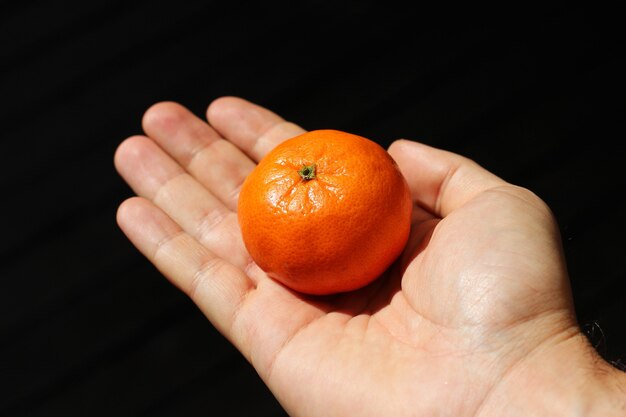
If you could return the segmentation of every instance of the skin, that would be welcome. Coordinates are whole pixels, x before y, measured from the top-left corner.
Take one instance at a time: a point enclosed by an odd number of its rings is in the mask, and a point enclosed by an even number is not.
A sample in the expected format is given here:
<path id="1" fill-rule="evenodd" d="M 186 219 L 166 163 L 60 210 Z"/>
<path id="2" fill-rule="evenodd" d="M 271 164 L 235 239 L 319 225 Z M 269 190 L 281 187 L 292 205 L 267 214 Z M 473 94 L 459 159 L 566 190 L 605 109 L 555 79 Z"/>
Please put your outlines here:
<path id="1" fill-rule="evenodd" d="M 410 184 L 414 206 L 411 237 L 401 258 L 386 274 L 366 288 L 350 293 L 324 297 L 309 297 L 290 291 L 266 276 L 250 259 L 243 245 L 236 218 L 237 197 L 242 182 L 255 165 L 275 144 L 305 131 L 267 109 L 237 97 L 221 97 L 210 104 L 205 122 L 177 103 L 161 102 L 148 109 L 142 121 L 145 134 L 128 138 L 119 146 L 114 159 L 119 173 L 138 195 L 120 205 L 117 223 L 135 246 L 173 283 L 196 303 L 213 325 L 241 351 L 291 416 L 453 416 L 457 417 L 518 416 L 624 416 L 626 412 L 626 375 L 601 359 L 587 341 L 576 322 L 558 227 L 548 207 L 532 191 L 507 183 L 465 157 L 412 141 L 398 140 L 388 149 Z"/>

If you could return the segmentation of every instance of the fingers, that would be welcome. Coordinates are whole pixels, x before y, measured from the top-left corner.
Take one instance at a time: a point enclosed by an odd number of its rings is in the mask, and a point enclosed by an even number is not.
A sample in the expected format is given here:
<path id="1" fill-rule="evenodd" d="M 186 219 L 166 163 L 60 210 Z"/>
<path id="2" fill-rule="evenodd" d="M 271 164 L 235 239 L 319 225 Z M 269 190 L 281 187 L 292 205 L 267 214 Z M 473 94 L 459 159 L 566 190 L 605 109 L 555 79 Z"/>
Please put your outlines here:
<path id="1" fill-rule="evenodd" d="M 284 139 L 303 132 L 301 128 L 289 123 L 270 111 L 241 99 L 229 97 L 217 100 L 209 107 L 208 114 L 214 118 L 219 129 L 233 141 L 226 140 L 212 127 L 179 104 L 170 102 L 157 103 L 145 113 L 143 120 L 144 129 L 150 137 L 137 136 L 128 139 L 119 147 L 115 157 L 116 166 L 121 175 L 138 194 L 154 202 L 184 230 L 219 256 L 242 268 L 248 264 L 248 254 L 244 247 L 237 223 L 236 210 L 238 194 L 241 185 L 255 164 L 244 152 L 249 153 L 259 158 Z"/>
<path id="2" fill-rule="evenodd" d="M 243 271 L 224 260 L 198 242 L 181 228 L 161 210 L 148 200 L 137 196 L 124 202 L 118 209 L 117 220 L 120 227 L 134 245 L 175 285 L 188 295 L 219 330 L 228 337 L 237 339 L 237 334 L 232 331 L 237 309 L 241 306 L 247 294 L 254 286 Z M 232 340 L 240 346 L 240 341 Z"/>
<path id="3" fill-rule="evenodd" d="M 155 141 L 201 184 L 208 189 L 230 209 L 235 211 L 240 186 L 255 165 L 253 161 L 243 153 L 231 142 L 223 139 L 216 131 L 184 107 L 176 103 L 164 102 L 154 105 L 146 111 L 142 121 L 144 131 Z"/>
<path id="4" fill-rule="evenodd" d="M 459 155 L 415 142 L 404 140 L 393 142 L 388 151 L 396 161 L 408 181 L 414 201 L 434 214 L 440 217 L 444 217 L 483 191 L 498 186 L 507 184 L 506 182 L 469 159 Z"/>
<path id="5" fill-rule="evenodd" d="M 217 255 L 242 268 L 247 265 L 248 255 L 244 247 L 238 227 L 236 214 L 184 170 L 151 139 L 141 136 L 136 136 L 128 139 L 120 145 L 115 155 L 115 164 L 120 174 L 137 194 L 152 201 L 184 230 Z"/>
<path id="6" fill-rule="evenodd" d="M 240 98 L 234 97 L 223 97 L 213 101 L 207 110 L 207 118 L 210 125 L 214 128 L 224 137 L 230 140 L 254 160 L 258 161 L 277 145 L 287 139 L 305 132 L 301 127 L 286 121 L 279 116 L 267 109 Z"/>

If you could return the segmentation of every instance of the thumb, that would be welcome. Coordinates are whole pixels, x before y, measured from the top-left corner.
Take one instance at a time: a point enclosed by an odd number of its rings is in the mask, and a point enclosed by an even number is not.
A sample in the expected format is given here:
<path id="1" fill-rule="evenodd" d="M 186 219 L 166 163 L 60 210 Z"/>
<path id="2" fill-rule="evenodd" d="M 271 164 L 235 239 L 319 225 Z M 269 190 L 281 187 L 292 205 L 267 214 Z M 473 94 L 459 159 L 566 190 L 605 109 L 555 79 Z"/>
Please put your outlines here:
<path id="1" fill-rule="evenodd" d="M 505 181 L 485 169 L 472 160 L 457 154 L 413 141 L 401 139 L 392 143 L 387 151 L 398 164 L 409 185 L 413 200 L 432 213 L 442 218 L 482 192 L 491 188 L 508 184 Z"/>

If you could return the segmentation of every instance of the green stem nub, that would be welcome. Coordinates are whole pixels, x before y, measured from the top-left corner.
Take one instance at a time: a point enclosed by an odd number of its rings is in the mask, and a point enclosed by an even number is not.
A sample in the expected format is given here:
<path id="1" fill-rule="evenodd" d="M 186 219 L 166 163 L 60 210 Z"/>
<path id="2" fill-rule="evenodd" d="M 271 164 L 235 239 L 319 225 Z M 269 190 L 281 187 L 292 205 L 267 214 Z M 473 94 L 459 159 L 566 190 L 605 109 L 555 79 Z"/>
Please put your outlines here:
<path id="1" fill-rule="evenodd" d="M 316 178 L 316 164 L 314 163 L 310 165 L 303 165 L 303 166 L 298 172 L 302 179 L 306 181 L 309 180 Z"/>

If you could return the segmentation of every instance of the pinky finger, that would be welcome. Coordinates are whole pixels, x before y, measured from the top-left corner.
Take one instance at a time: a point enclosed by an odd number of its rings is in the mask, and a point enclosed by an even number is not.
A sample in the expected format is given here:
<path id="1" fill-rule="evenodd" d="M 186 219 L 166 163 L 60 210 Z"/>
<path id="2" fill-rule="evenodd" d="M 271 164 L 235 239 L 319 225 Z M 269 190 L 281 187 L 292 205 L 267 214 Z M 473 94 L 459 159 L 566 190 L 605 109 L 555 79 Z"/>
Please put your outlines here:
<path id="1" fill-rule="evenodd" d="M 159 271 L 193 300 L 218 330 L 237 345 L 236 335 L 232 334 L 233 323 L 237 310 L 248 292 L 254 288 L 254 284 L 243 271 L 217 256 L 184 231 L 160 209 L 148 200 L 140 197 L 133 197 L 122 203 L 117 212 L 117 220 L 121 229 L 142 254 L 157 267 Z"/>

